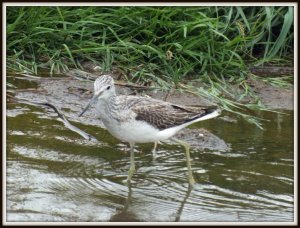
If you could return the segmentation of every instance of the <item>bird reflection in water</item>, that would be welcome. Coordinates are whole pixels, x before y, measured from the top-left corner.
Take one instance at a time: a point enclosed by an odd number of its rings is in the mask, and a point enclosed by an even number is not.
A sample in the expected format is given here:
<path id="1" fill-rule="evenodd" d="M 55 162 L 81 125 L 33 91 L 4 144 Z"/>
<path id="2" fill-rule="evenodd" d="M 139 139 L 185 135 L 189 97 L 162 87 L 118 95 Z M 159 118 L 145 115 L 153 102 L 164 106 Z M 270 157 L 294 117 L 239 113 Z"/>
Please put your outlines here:
<path id="1" fill-rule="evenodd" d="M 136 218 L 135 214 L 133 212 L 129 212 L 128 209 L 132 202 L 132 187 L 130 182 L 127 186 L 128 186 L 128 194 L 123 208 L 110 218 L 110 222 L 144 222 Z M 188 190 L 187 191 L 184 198 L 175 214 L 175 222 L 179 222 L 183 211 L 183 209 L 186 203 L 188 198 L 189 198 L 193 188 L 193 186 L 189 184 L 188 186 Z"/>

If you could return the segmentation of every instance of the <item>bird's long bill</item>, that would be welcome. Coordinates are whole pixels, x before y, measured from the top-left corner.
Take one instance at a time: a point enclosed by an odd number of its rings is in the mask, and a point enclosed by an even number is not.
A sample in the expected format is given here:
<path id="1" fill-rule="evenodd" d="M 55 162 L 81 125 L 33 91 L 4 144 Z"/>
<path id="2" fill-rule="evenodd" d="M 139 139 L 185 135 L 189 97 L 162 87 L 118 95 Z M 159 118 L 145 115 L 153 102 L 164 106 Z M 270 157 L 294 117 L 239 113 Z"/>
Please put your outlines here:
<path id="1" fill-rule="evenodd" d="M 80 114 L 79 117 L 81 117 L 89 108 L 92 104 L 96 101 L 97 97 L 98 96 L 94 95 L 93 96 L 88 104 Z"/>

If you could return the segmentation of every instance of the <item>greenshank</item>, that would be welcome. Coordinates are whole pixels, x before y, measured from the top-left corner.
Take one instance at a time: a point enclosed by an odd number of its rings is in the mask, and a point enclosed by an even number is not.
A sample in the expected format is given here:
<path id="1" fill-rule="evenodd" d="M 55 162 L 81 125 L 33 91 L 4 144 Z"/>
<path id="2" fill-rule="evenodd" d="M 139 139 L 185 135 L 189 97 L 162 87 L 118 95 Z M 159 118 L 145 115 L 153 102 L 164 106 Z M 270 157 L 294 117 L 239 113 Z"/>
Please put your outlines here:
<path id="1" fill-rule="evenodd" d="M 115 90 L 114 81 L 112 77 L 108 75 L 104 75 L 97 78 L 94 83 L 94 93 L 92 98 L 88 104 L 84 109 L 79 116 L 83 115 L 93 103 L 96 103 L 96 109 L 100 118 L 107 129 L 112 135 L 122 141 L 130 143 L 130 167 L 128 174 L 127 182 L 130 183 L 132 176 L 135 171 L 134 152 L 134 147 L 135 143 L 143 143 L 163 141 L 172 137 L 180 130 L 194 123 L 219 116 L 221 112 L 217 107 L 196 107 L 179 105 L 147 97 L 127 95 L 117 95 Z M 189 144 L 183 141 L 173 138 L 174 141 L 182 145 L 185 149 L 188 170 L 189 184 L 193 185 L 195 182 L 191 169 L 189 148 Z"/>

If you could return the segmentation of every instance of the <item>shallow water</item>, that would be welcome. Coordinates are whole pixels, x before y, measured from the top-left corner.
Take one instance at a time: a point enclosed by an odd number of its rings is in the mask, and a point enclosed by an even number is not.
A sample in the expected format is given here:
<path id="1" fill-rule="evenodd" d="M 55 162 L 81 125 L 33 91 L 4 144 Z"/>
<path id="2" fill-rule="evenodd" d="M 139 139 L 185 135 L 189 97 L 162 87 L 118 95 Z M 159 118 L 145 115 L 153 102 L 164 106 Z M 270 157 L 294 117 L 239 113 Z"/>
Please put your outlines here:
<path id="1" fill-rule="evenodd" d="M 261 130 L 241 119 L 237 119 L 237 123 L 230 123 L 218 118 L 194 125 L 193 128 L 205 128 L 224 140 L 231 147 L 231 151 L 205 150 L 191 150 L 192 167 L 196 183 L 193 189 L 188 189 L 185 156 L 182 148 L 175 145 L 159 145 L 157 153 L 158 157 L 154 160 L 151 151 L 154 144 L 139 144 L 136 148 L 136 170 L 131 186 L 127 186 L 125 182 L 130 163 L 128 146 L 114 138 L 103 128 L 71 121 L 74 125 L 96 137 L 100 141 L 96 143 L 87 141 L 65 127 L 50 110 L 25 104 L 7 104 L 7 167 L 6 180 L 7 206 L 6 211 L 7 221 L 80 221 L 84 222 L 123 221 L 187 221 L 206 222 L 229 221 L 233 222 L 246 221 L 283 221 L 292 222 L 294 218 L 294 170 L 293 111 L 282 111 L 288 115 L 265 112 L 257 113 L 262 117 L 271 121 L 264 123 L 265 130 Z"/>

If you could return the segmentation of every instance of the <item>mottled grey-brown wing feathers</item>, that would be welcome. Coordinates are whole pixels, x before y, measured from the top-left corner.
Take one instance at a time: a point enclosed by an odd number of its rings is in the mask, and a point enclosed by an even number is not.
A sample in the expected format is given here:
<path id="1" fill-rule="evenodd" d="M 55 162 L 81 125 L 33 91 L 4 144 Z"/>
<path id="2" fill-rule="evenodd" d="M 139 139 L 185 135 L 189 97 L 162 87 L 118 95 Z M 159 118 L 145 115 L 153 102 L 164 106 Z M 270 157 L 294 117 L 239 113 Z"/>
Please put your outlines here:
<path id="1" fill-rule="evenodd" d="M 134 113 L 136 113 L 136 120 L 144 121 L 150 124 L 160 130 L 162 130 L 179 125 L 192 121 L 200 117 L 210 113 L 215 109 L 214 107 L 208 108 L 198 107 L 182 106 L 169 103 L 165 102 L 161 102 L 153 103 L 153 99 L 151 102 L 145 102 L 145 99 L 142 104 L 136 103 L 131 108 Z"/>

